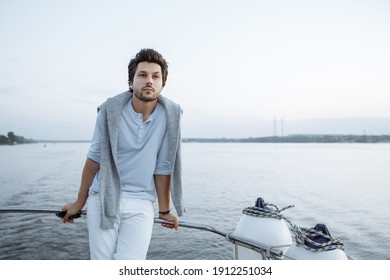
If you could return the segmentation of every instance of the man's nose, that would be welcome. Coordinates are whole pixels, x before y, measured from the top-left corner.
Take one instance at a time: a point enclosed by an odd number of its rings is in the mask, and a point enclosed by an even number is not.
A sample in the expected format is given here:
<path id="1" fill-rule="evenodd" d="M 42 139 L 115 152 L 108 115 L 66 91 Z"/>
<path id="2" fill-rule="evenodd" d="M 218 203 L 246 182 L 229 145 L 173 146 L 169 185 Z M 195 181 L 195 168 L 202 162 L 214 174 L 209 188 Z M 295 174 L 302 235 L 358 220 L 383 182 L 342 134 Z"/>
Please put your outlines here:
<path id="1" fill-rule="evenodd" d="M 149 76 L 147 76 L 146 83 L 148 84 L 152 84 L 153 83 L 153 79 L 151 75 Z"/>

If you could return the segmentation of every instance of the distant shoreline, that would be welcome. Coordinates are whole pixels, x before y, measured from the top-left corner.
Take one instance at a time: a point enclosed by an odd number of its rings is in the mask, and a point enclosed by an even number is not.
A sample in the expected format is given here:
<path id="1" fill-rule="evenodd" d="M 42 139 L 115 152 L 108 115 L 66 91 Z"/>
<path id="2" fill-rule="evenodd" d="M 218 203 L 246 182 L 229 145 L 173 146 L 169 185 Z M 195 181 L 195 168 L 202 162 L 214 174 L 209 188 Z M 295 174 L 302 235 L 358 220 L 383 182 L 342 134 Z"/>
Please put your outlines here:
<path id="1" fill-rule="evenodd" d="M 223 137 L 219 138 L 183 138 L 182 141 L 184 143 L 390 143 L 390 135 L 340 135 L 318 134 L 311 135 L 303 134 L 294 134 L 296 135 L 278 136 L 255 137 L 243 138 L 227 138 Z M 35 143 L 90 143 L 90 140 L 35 140 Z"/>
<path id="2" fill-rule="evenodd" d="M 330 135 L 326 134 L 322 135 L 317 135 L 295 134 L 296 135 L 280 136 L 254 137 L 244 138 L 187 138 L 183 139 L 184 143 L 198 142 L 199 143 L 390 143 L 390 135 Z"/>

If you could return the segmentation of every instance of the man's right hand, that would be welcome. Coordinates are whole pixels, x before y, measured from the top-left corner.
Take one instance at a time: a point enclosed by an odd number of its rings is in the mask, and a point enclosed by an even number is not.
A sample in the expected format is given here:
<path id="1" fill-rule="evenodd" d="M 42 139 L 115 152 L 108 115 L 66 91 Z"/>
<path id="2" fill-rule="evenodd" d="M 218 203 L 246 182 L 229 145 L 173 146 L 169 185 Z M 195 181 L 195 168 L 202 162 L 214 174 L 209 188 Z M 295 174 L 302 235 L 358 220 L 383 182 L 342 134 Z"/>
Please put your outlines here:
<path id="1" fill-rule="evenodd" d="M 82 209 L 84 205 L 80 205 L 82 204 L 75 202 L 63 206 L 61 210 L 61 211 L 65 211 L 67 212 L 63 218 L 60 220 L 64 223 L 74 223 L 74 219 L 73 219 L 70 217 L 78 213 Z"/>

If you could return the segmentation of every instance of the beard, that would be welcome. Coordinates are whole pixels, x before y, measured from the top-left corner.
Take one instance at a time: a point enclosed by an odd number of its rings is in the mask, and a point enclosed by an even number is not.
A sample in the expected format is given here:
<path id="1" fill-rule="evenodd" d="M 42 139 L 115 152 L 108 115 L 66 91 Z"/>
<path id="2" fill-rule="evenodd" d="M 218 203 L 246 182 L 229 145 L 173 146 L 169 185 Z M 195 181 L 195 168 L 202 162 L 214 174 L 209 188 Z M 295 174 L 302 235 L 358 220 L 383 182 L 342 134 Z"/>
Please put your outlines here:
<path id="1" fill-rule="evenodd" d="M 157 92 L 153 91 L 152 94 L 145 93 L 148 91 L 143 90 L 133 89 L 133 95 L 140 100 L 146 102 L 151 102 L 155 101 L 159 98 L 160 94 L 160 92 Z"/>

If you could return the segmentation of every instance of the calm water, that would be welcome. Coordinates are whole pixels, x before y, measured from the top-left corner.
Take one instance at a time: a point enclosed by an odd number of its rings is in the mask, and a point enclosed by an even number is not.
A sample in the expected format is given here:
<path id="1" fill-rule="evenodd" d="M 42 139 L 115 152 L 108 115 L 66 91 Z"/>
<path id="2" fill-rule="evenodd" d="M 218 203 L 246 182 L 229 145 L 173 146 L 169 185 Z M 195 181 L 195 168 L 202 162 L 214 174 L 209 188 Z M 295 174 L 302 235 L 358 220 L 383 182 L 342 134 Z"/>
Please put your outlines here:
<path id="1" fill-rule="evenodd" d="M 281 207 L 294 204 L 294 208 L 287 210 L 283 213 L 296 224 L 303 227 L 311 227 L 318 223 L 325 223 L 332 235 L 344 241 L 347 254 L 356 259 L 390 259 L 390 144 L 208 144 L 184 143 L 183 148 L 183 159 L 185 195 L 187 211 L 181 220 L 207 224 L 232 232 L 241 215 L 242 208 L 253 205 L 258 196 Z M 52 144 L 36 144 L 13 146 L 0 146 L 0 206 L 36 206 L 61 207 L 75 199 L 78 190 L 81 172 L 89 144 L 83 143 Z M 73 225 L 63 225 L 54 215 L 34 214 L 0 214 L 0 259 L 89 259 L 86 223 L 85 218 L 81 218 Z M 219 236 L 206 232 L 182 228 L 177 233 L 155 225 L 148 259 L 232 259 L 232 245 Z"/>

